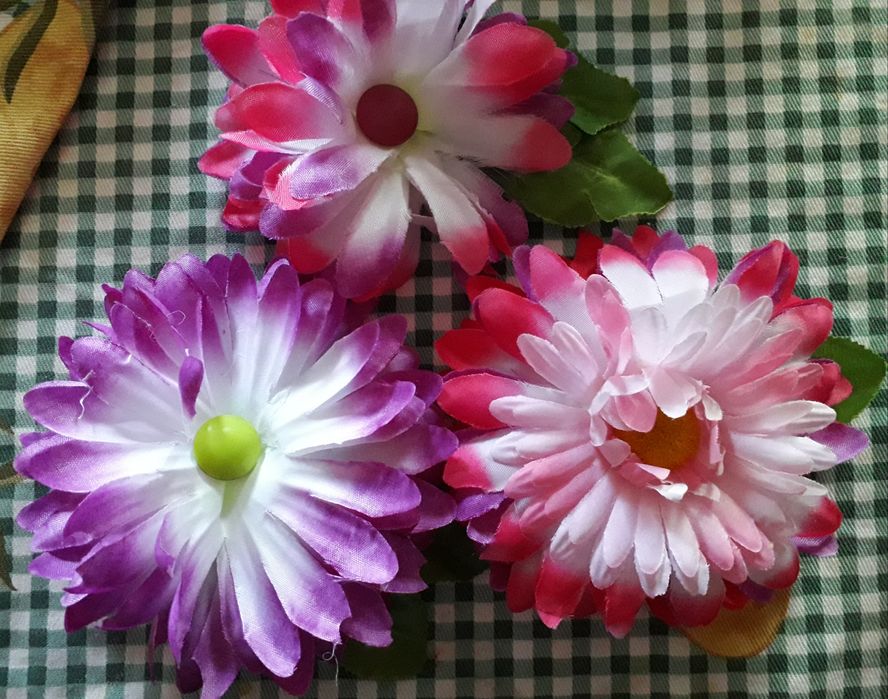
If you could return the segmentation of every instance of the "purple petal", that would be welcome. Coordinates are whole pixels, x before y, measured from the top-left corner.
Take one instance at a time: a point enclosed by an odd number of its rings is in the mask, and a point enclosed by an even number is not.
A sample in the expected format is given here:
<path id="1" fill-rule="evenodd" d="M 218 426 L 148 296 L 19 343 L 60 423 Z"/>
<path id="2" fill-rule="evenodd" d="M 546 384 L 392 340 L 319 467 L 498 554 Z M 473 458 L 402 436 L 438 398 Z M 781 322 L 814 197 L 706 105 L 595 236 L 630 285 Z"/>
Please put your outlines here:
<path id="1" fill-rule="evenodd" d="M 117 479 L 154 472 L 159 464 L 163 464 L 169 456 L 171 448 L 167 445 L 133 445 L 75 441 L 53 434 L 50 439 L 40 441 L 25 448 L 16 458 L 16 468 L 20 473 L 49 487 L 76 493 L 87 493 Z"/>
<path id="2" fill-rule="evenodd" d="M 458 447 L 459 441 L 451 431 L 435 425 L 420 423 L 390 440 L 378 442 L 374 442 L 332 450 L 323 454 L 342 460 L 355 460 L 364 458 L 390 467 L 411 475 L 420 473 L 448 458 Z"/>
<path id="3" fill-rule="evenodd" d="M 192 655 L 194 661 L 200 669 L 203 688 L 202 695 L 209 697 L 221 697 L 233 682 L 239 672 L 239 664 L 231 645 L 224 636 L 220 599 L 218 594 L 213 594 L 204 626 Z"/>
<path id="4" fill-rule="evenodd" d="M 103 541 L 77 569 L 81 581 L 78 585 L 68 588 L 68 592 L 91 594 L 129 586 L 142 581 L 155 569 L 154 544 L 162 522 L 160 517 L 154 516 L 122 537 Z"/>
<path id="5" fill-rule="evenodd" d="M 559 95 L 544 93 L 539 93 L 513 108 L 510 112 L 533 115 L 546 120 L 560 130 L 571 120 L 575 112 L 575 107 L 569 100 Z"/>
<path id="6" fill-rule="evenodd" d="M 300 696 L 308 691 L 314 676 L 316 649 L 316 642 L 314 637 L 300 630 L 300 641 L 302 648 L 302 655 L 295 673 L 289 678 L 273 677 L 274 682 L 282 689 L 291 695 Z"/>
<path id="7" fill-rule="evenodd" d="M 383 591 L 395 593 L 402 593 L 406 594 L 419 592 L 427 588 L 427 584 L 423 580 L 420 573 L 422 567 L 425 563 L 426 559 L 408 537 L 392 533 L 384 533 L 386 538 L 398 557 L 399 569 L 398 574 L 393 580 L 382 587 Z"/>
<path id="8" fill-rule="evenodd" d="M 453 521 L 456 511 L 456 504 L 453 498 L 424 480 L 417 480 L 416 483 L 422 495 L 422 502 L 419 508 L 420 518 L 412 532 L 424 532 L 445 527 Z"/>
<path id="9" fill-rule="evenodd" d="M 536 300 L 536 296 L 532 284 L 530 272 L 530 247 L 522 245 L 514 250 L 512 261 L 516 276 L 520 285 L 529 299 Z"/>
<path id="10" fill-rule="evenodd" d="M 384 647 L 392 644 L 392 619 L 380 593 L 363 585 L 347 583 L 343 587 L 353 615 L 343 623 L 342 630 L 344 634 L 369 646 Z"/>
<path id="11" fill-rule="evenodd" d="M 866 434 L 850 426 L 838 422 L 809 435 L 811 439 L 831 449 L 836 455 L 837 463 L 843 463 L 856 457 L 869 446 L 869 439 Z"/>
<path id="12" fill-rule="evenodd" d="M 379 168 L 390 155 L 389 151 L 369 143 L 356 143 L 344 145 L 338 145 L 311 152 L 297 159 L 292 166 L 290 184 L 290 193 L 295 199 L 308 200 L 355 189 Z"/>
<path id="13" fill-rule="evenodd" d="M 326 571 L 290 532 L 289 526 L 272 516 L 265 519 L 266 525 L 254 540 L 261 557 L 261 567 L 244 570 L 249 574 L 256 570 L 265 569 L 290 622 L 321 639 L 335 643 L 341 642 L 340 625 L 350 614 L 347 601 L 339 581 Z M 295 668 L 288 672 L 274 672 L 280 677 L 287 677 L 293 674 Z"/>
<path id="14" fill-rule="evenodd" d="M 68 545 L 75 545 L 85 543 L 90 540 L 88 536 L 82 536 L 78 539 L 65 542 L 64 531 L 65 526 L 71 514 L 83 500 L 85 495 L 54 490 L 27 505 L 21 510 L 16 519 L 17 524 L 22 528 L 33 533 L 32 548 L 37 551 L 58 548 Z"/>
<path id="15" fill-rule="evenodd" d="M 64 532 L 65 536 L 81 533 L 97 538 L 119 531 L 145 520 L 160 510 L 193 497 L 200 480 L 191 470 L 181 473 L 147 474 L 114 481 L 100 487 L 87 495 L 67 521 Z M 152 497 L 145 497 L 149 492 Z"/>
<path id="16" fill-rule="evenodd" d="M 501 493 L 491 493 L 463 491 L 457 494 L 457 508 L 455 517 L 459 521 L 467 521 L 481 516 L 496 509 L 501 505 L 505 498 Z"/>
<path id="17" fill-rule="evenodd" d="M 328 86 L 334 86 L 341 82 L 343 67 L 354 65 L 354 50 L 346 37 L 328 19 L 309 13 L 302 13 L 287 23 L 287 36 L 296 54 L 300 69 L 303 73 Z"/>
<path id="18" fill-rule="evenodd" d="M 830 557 L 834 556 L 838 553 L 839 547 L 837 538 L 833 535 L 821 537 L 793 537 L 792 541 L 799 551 L 799 552 L 817 557 Z"/>
<path id="19" fill-rule="evenodd" d="M 297 334 L 288 362 L 282 374 L 280 386 L 298 384 L 304 368 L 312 366 L 324 352 L 328 350 L 333 341 L 343 317 L 345 305 L 344 299 L 335 294 L 329 282 L 320 279 L 309 282 L 302 287 L 300 318 Z"/>
<path id="20" fill-rule="evenodd" d="M 177 581 L 172 578 L 162 570 L 156 569 L 121 605 L 112 616 L 103 621 L 102 628 L 109 630 L 124 630 L 151 622 L 165 609 L 169 607 L 175 590 Z"/>
<path id="21" fill-rule="evenodd" d="M 370 522 L 342 508 L 322 502 L 302 493 L 290 491 L 287 495 L 282 494 L 269 511 L 284 523 L 327 564 L 347 579 L 374 584 L 384 584 L 394 577 L 398 569 L 397 558 L 384 538 Z"/>
<path id="22" fill-rule="evenodd" d="M 196 416 L 196 404 L 203 380 L 204 374 L 204 370 L 203 363 L 195 357 L 186 357 L 180 368 L 179 375 L 179 383 L 180 393 L 183 411 L 188 417 L 193 418 Z"/>
<path id="23" fill-rule="evenodd" d="M 282 475 L 280 487 L 295 489 L 335 505 L 340 505 L 369 517 L 382 517 L 412 510 L 420 505 L 421 494 L 415 482 L 405 474 L 378 463 L 368 462 L 349 462 L 293 459 L 288 462 L 286 475 Z"/>
<path id="24" fill-rule="evenodd" d="M 68 581 L 74 578 L 76 574 L 77 561 L 67 561 L 56 557 L 48 553 L 43 553 L 32 560 L 28 567 L 28 571 L 33 575 L 45 578 L 51 580 L 59 580 Z"/>
<path id="25" fill-rule="evenodd" d="M 225 547 L 228 551 L 228 562 L 243 631 L 243 637 L 255 655 L 270 672 L 276 675 L 286 677 L 294 673 L 300 657 L 299 635 L 287 615 L 278 596 L 281 592 L 279 585 L 274 585 L 271 579 L 274 575 L 267 561 L 261 559 L 255 540 L 242 536 L 227 539 Z"/>
<path id="26" fill-rule="evenodd" d="M 415 385 L 405 382 L 384 383 L 375 382 L 335 402 L 329 403 L 309 417 L 305 417 L 277 427 L 281 449 L 284 453 L 293 455 L 316 450 L 321 447 L 365 439 L 379 431 L 400 415 L 414 401 Z"/>

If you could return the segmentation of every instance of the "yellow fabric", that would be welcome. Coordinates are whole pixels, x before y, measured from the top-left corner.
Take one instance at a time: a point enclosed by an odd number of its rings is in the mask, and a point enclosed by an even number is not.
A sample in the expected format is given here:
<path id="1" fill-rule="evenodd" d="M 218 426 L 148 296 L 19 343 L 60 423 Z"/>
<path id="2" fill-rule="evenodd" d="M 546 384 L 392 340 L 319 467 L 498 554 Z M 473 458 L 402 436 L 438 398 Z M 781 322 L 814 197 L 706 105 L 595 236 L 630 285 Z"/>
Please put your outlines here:
<path id="1" fill-rule="evenodd" d="M 771 601 L 764 605 L 749 603 L 741 610 L 722 610 L 714 622 L 706 627 L 684 628 L 683 631 L 690 640 L 711 655 L 726 658 L 748 658 L 763 652 L 774 641 L 787 614 L 790 595 L 790 590 L 781 590 L 776 593 Z"/>
<path id="2" fill-rule="evenodd" d="M 0 31 L 0 240 L 6 232 L 27 190 L 39 164 L 74 103 L 89 61 L 95 37 L 94 19 L 96 3 L 89 0 L 36 0 Z M 21 63 L 22 56 L 29 56 L 21 72 L 14 70 L 16 59 Z M 10 16 L 0 14 L 0 18 L 8 20 Z M 44 31 L 38 30 L 48 21 Z"/>

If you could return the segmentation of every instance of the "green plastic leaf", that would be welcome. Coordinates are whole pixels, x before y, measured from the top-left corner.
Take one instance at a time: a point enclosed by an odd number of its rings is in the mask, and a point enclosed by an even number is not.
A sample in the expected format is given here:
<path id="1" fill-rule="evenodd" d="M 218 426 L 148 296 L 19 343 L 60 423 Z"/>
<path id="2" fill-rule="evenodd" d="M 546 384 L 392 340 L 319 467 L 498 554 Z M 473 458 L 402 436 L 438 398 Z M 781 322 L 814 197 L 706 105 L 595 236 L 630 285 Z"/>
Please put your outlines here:
<path id="1" fill-rule="evenodd" d="M 568 141 L 572 148 L 578 145 L 583 138 L 584 134 L 580 129 L 570 123 L 567 123 L 562 130 L 562 133 Z"/>
<path id="2" fill-rule="evenodd" d="M 568 99 L 574 104 L 576 111 L 571 122 L 587 133 L 593 135 L 610 126 L 624 122 L 630 117 L 640 97 L 638 91 L 625 79 L 598 69 L 580 55 L 578 65 L 565 74 L 560 94 Z"/>
<path id="3" fill-rule="evenodd" d="M 570 47 L 571 42 L 560 26 L 554 21 L 543 19 L 528 20 L 528 25 L 544 31 L 552 37 L 559 48 L 565 49 Z"/>
<path id="4" fill-rule="evenodd" d="M 11 579 L 11 566 L 10 559 L 6 551 L 5 544 L 5 538 L 1 529 L 0 531 L 0 582 L 8 589 L 14 591 L 16 590 Z"/>
<path id="5" fill-rule="evenodd" d="M 564 75 L 563 82 L 560 94 L 570 100 L 577 110 L 571 122 L 592 136 L 610 126 L 626 121 L 634 110 L 640 96 L 637 90 L 625 79 L 601 70 L 593 65 L 576 51 L 578 58 L 578 64 Z M 548 20 L 536 20 L 528 23 L 548 33 L 560 48 L 569 48 L 571 42 L 558 24 Z"/>
<path id="6" fill-rule="evenodd" d="M 575 147 L 573 159 L 567 166 L 554 172 L 536 173 L 520 177 L 506 176 L 499 178 L 508 195 L 533 214 L 546 221 L 568 227 L 587 226 L 599 218 L 608 221 L 628 216 L 651 215 L 661 210 L 673 197 L 665 177 L 617 130 L 607 130 L 593 137 L 587 137 Z"/>
<path id="7" fill-rule="evenodd" d="M 429 584 L 442 581 L 470 581 L 487 569 L 487 565 L 479 559 L 474 544 L 466 535 L 465 527 L 457 524 L 453 524 L 438 531 L 432 543 L 422 552 L 427 560 L 422 572 L 423 579 Z"/>
<path id="8" fill-rule="evenodd" d="M 387 604 L 393 619 L 392 644 L 384 648 L 373 648 L 350 640 L 345 647 L 342 660 L 344 668 L 360 679 L 389 680 L 413 678 L 419 674 L 429 659 L 427 647 L 428 643 L 428 606 L 419 595 L 393 595 L 388 597 Z"/>
<path id="9" fill-rule="evenodd" d="M 853 392 L 847 399 L 835 407 L 838 422 L 848 423 L 865 409 L 874 398 L 886 375 L 886 362 L 881 356 L 849 339 L 837 337 L 830 337 L 815 351 L 814 356 L 834 360 L 840 367 L 843 375 L 849 380 L 853 387 Z"/>

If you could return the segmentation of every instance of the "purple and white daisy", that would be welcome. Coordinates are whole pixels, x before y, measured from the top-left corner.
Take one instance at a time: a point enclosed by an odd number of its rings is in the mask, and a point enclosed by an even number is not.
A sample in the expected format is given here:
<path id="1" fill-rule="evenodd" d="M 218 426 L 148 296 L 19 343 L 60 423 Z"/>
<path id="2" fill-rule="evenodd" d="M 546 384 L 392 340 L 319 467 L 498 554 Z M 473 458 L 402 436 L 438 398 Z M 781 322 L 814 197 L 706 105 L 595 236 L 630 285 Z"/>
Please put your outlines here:
<path id="1" fill-rule="evenodd" d="M 230 685 L 241 667 L 270 675 L 285 690 L 299 694 L 310 685 L 318 643 L 339 644 L 347 637 L 375 647 L 391 643 L 391 620 L 381 593 L 411 593 L 426 587 L 418 574 L 423 560 L 410 535 L 442 526 L 453 520 L 454 502 L 419 475 L 455 450 L 455 436 L 436 424 L 429 409 L 442 388 L 439 376 L 419 369 L 415 355 L 404 347 L 406 319 L 395 315 L 357 325 L 352 310 L 325 279 L 303 283 L 287 261 L 276 262 L 258 283 L 245 258 L 217 256 L 204 263 L 188 255 L 164 267 L 156 279 L 132 270 L 120 290 L 106 287 L 107 326 L 95 325 L 101 336 L 60 340 L 60 354 L 71 379 L 40 384 L 24 397 L 25 408 L 47 431 L 26 436 L 15 469 L 52 490 L 19 513 L 19 525 L 34 533 L 32 573 L 64 582 L 65 627 L 70 632 L 95 622 L 107 630 L 153 623 L 152 643 L 169 642 L 176 662 L 180 689 L 218 698 Z"/>

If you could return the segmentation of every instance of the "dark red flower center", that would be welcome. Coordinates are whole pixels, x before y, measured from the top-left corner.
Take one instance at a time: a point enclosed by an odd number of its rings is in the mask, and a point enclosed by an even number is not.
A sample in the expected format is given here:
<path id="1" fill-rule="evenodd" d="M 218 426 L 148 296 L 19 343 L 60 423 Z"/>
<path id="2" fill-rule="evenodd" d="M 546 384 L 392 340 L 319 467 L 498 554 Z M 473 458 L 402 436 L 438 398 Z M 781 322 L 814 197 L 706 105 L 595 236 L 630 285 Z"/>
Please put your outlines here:
<path id="1" fill-rule="evenodd" d="M 418 109 L 414 100 L 406 91 L 394 85 L 380 84 L 369 88 L 361 97 L 357 106 L 356 117 L 359 128 L 369 140 L 383 147 L 396 147 L 408 141 L 416 131 L 419 119 Z"/>

